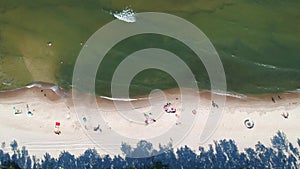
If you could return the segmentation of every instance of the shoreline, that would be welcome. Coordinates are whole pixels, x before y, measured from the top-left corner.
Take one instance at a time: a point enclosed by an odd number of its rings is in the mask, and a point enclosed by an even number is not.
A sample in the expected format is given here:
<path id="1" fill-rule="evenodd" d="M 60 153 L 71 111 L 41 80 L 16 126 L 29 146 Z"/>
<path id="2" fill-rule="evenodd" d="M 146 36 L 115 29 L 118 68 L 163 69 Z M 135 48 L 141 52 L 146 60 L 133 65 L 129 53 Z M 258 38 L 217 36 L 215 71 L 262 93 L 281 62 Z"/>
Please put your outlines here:
<path id="1" fill-rule="evenodd" d="M 224 96 L 228 98 L 235 98 L 239 99 L 252 98 L 264 98 L 281 95 L 289 95 L 295 93 L 300 93 L 300 89 L 297 89 L 293 91 L 289 91 L 274 93 L 259 93 L 252 94 L 254 93 L 248 93 L 244 94 L 242 93 L 217 91 L 212 92 L 211 90 L 205 89 L 199 89 L 198 93 L 209 93 L 221 96 Z M 42 82 L 33 82 L 33 83 L 26 85 L 26 86 L 13 89 L 5 90 L 0 90 L 0 94 L 5 93 L 15 92 L 22 91 L 22 90 L 37 87 L 41 89 L 49 89 L 56 93 L 58 95 L 62 97 L 66 96 L 71 95 L 73 88 L 69 89 L 65 89 L 57 85 L 52 83 Z M 108 100 L 115 101 L 132 101 L 148 99 L 148 95 L 143 95 L 135 96 L 132 98 L 114 98 L 106 96 L 98 95 L 95 96 L 98 97 Z M 178 88 L 171 88 L 173 89 L 168 89 L 162 91 L 169 93 L 177 93 L 181 90 Z"/>
<path id="2" fill-rule="evenodd" d="M 157 93 L 152 93 L 149 98 L 130 101 L 133 107 L 121 110 L 116 107 L 115 103 L 123 104 L 129 102 L 128 100 L 111 100 L 98 96 L 96 97 L 97 107 L 94 107 L 90 101 L 95 96 L 80 93 L 78 100 L 83 100 L 87 102 L 81 107 L 85 110 L 85 114 L 76 112 L 72 98 L 72 90 L 67 91 L 58 87 L 56 88 L 49 84 L 42 86 L 33 86 L 12 91 L 0 92 L 0 131 L 1 135 L 0 140 L 7 143 L 5 150 L 10 151 L 8 145 L 14 139 L 22 146 L 26 147 L 30 154 L 42 157 L 45 152 L 49 152 L 52 156 L 58 156 L 61 151 L 65 150 L 76 155 L 81 155 L 85 149 L 94 148 L 101 154 L 108 154 L 113 155 L 120 147 L 117 142 L 112 144 L 112 147 L 102 146 L 108 143 L 100 140 L 112 136 L 113 131 L 126 137 L 137 138 L 142 138 L 148 140 L 165 134 L 164 132 L 175 126 L 177 132 L 184 131 L 186 123 L 175 117 L 174 114 L 170 114 L 163 112 L 162 107 L 166 102 L 170 102 L 177 108 L 179 116 L 184 116 L 185 110 L 195 102 L 195 97 L 201 96 L 201 106 L 196 109 L 197 114 L 192 127 L 182 142 L 173 143 L 175 149 L 186 144 L 197 151 L 199 146 L 207 147 L 210 144 L 223 139 L 233 139 L 240 150 L 247 147 L 253 147 L 259 141 L 266 145 L 270 145 L 270 138 L 274 136 L 278 130 L 285 132 L 291 143 L 296 143 L 300 135 L 298 132 L 300 116 L 299 112 L 300 108 L 300 93 L 296 92 L 289 92 L 280 94 L 268 94 L 256 96 L 251 95 L 241 98 L 226 96 L 226 101 L 221 119 L 209 138 L 202 143 L 194 137 L 201 135 L 210 111 L 214 109 L 211 105 L 211 91 L 185 91 L 188 96 L 187 104 L 183 107 L 180 94 L 178 89 L 172 89 L 164 91 L 166 98 L 162 97 Z M 157 122 L 145 126 L 143 112 L 153 112 Z M 107 122 L 101 122 L 102 133 L 96 133 L 92 130 L 99 122 L 99 112 Z M 53 132 L 55 120 L 62 123 L 62 135 L 55 135 Z M 255 125 L 253 129 L 246 128 L 244 124 L 245 119 L 249 119 L 253 121 Z M 26 116 L 26 105 L 29 105 L 29 109 L 33 111 L 33 117 Z M 14 114 L 13 106 L 23 110 L 23 114 L 18 115 Z M 289 112 L 289 118 L 286 119 L 282 117 L 282 113 Z M 87 123 L 81 122 L 83 115 L 88 119 Z M 275 103 L 271 100 L 271 96 L 275 98 Z M 183 124 L 177 125 L 180 120 Z M 188 111 L 189 115 L 191 115 L 190 109 Z M 132 111 L 137 111 L 136 115 Z M 135 142 L 130 145 L 135 146 Z M 279 95 L 281 99 L 277 97 Z"/>

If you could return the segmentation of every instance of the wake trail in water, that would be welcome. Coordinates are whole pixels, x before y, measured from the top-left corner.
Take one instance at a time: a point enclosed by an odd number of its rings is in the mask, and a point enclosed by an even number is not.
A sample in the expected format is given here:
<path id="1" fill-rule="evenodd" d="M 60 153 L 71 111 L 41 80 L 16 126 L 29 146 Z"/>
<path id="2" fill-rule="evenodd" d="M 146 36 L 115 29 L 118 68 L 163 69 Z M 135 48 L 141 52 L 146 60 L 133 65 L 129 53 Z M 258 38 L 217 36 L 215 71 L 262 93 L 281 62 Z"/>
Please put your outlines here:
<path id="1" fill-rule="evenodd" d="M 300 73 L 300 70 L 291 68 L 286 68 L 273 65 L 269 64 L 262 63 L 256 62 L 251 61 L 243 59 L 234 55 L 231 55 L 232 58 L 237 59 L 242 62 L 248 63 L 249 64 L 253 64 L 259 67 L 265 68 L 267 69 L 271 69 L 281 71 L 286 71 Z"/>

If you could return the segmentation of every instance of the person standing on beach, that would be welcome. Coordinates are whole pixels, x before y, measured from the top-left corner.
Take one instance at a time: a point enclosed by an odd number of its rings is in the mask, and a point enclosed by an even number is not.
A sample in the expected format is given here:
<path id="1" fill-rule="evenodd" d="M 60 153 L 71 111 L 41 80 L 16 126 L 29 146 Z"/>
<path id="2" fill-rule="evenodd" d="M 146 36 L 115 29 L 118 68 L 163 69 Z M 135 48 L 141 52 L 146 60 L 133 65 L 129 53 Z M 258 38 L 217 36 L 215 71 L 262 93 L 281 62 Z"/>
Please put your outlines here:
<path id="1" fill-rule="evenodd" d="M 274 104 L 275 102 L 275 100 L 272 96 L 272 100 Z"/>

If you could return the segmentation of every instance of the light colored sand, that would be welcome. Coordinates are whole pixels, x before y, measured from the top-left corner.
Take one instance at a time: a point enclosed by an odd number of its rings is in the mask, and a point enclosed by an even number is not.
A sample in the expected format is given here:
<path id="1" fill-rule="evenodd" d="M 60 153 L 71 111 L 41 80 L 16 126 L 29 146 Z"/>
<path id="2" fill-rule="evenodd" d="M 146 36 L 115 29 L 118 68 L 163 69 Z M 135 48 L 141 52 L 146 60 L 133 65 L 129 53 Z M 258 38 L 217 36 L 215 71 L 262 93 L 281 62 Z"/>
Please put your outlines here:
<path id="1" fill-rule="evenodd" d="M 214 140 L 229 139 L 234 139 L 240 150 L 246 147 L 253 147 L 259 141 L 266 145 L 270 145 L 270 139 L 279 130 L 284 132 L 288 137 L 289 141 L 295 144 L 300 135 L 299 131 L 300 127 L 300 93 L 287 93 L 281 95 L 281 101 L 275 94 L 276 104 L 271 101 L 271 95 L 267 95 L 258 97 L 249 97 L 240 99 L 228 97 L 220 121 L 215 121 L 217 129 L 209 131 L 211 137 L 207 140 L 201 140 L 200 137 L 203 132 L 208 132 L 204 128 L 208 122 L 207 120 L 211 112 L 215 112 L 222 108 L 221 104 L 219 108 L 211 107 L 210 92 L 201 92 L 199 96 L 198 92 L 188 91 L 185 94 L 189 95 L 185 99 L 186 104 L 182 105 L 183 101 L 177 90 L 168 90 L 165 98 L 155 93 L 150 96 L 150 100 L 141 100 L 132 102 L 133 108 L 124 108 L 123 104 L 128 102 L 117 102 L 118 106 L 114 106 L 113 102 L 103 99 L 97 98 L 98 107 L 93 106 L 92 96 L 81 94 L 78 100 L 84 103 L 75 109 L 73 103 L 71 96 L 61 97 L 58 96 L 50 90 L 45 89 L 42 93 L 40 88 L 35 87 L 30 89 L 23 89 L 19 91 L 0 93 L 0 142 L 5 141 L 6 145 L 5 150 L 9 151 L 9 144 L 13 139 L 17 140 L 19 146 L 26 146 L 30 154 L 40 157 L 47 151 L 54 156 L 58 156 L 61 151 L 66 150 L 76 155 L 80 155 L 86 148 L 96 148 L 99 153 L 110 153 L 108 154 L 120 153 L 120 143 L 125 142 L 133 145 L 139 140 L 144 139 L 152 142 L 156 148 L 159 142 L 165 144 L 172 142 L 175 147 L 187 145 L 196 150 L 198 146 L 206 146 L 213 143 Z M 175 117 L 175 114 L 168 114 L 163 111 L 162 107 L 166 102 L 170 102 L 176 107 L 179 118 Z M 151 112 L 157 121 L 148 125 L 144 124 L 144 113 Z M 55 121 L 61 122 L 61 132 L 60 136 L 53 133 Z M 250 119 L 254 121 L 255 125 L 253 129 L 247 129 L 244 124 L 244 119 Z M 32 118 L 26 115 L 27 108 L 27 103 L 33 114 Z M 13 107 L 22 110 L 23 114 L 16 115 Z M 289 112 L 289 118 L 285 119 L 280 115 L 285 112 Z M 99 123 L 102 132 L 93 130 Z M 199 107 L 195 106 L 195 103 L 200 95 Z M 198 114 L 194 115 L 192 112 L 194 108 Z M 83 122 L 83 117 L 87 117 L 87 122 Z M 190 117 L 185 120 L 184 117 Z"/>

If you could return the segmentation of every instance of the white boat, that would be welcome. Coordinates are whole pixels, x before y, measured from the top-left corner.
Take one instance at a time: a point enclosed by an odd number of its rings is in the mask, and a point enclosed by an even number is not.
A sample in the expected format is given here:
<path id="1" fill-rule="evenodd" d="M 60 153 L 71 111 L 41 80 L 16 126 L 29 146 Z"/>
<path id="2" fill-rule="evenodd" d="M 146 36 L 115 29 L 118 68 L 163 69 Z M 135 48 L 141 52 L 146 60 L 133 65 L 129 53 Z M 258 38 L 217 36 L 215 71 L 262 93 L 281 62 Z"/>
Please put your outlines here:
<path id="1" fill-rule="evenodd" d="M 135 14 L 133 10 L 129 8 L 125 8 L 123 11 L 114 13 L 113 16 L 118 19 L 126 22 L 131 23 L 136 22 L 136 19 Z"/>

